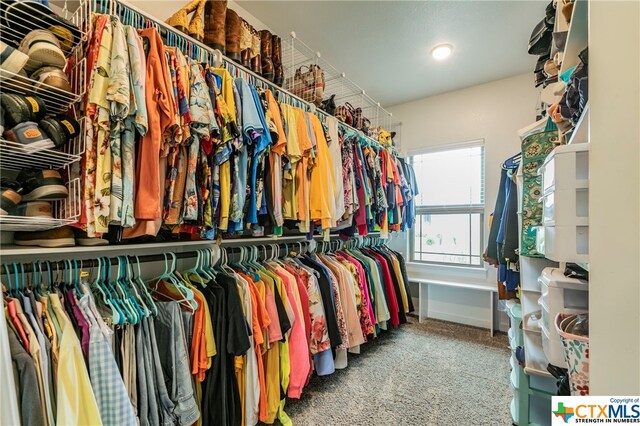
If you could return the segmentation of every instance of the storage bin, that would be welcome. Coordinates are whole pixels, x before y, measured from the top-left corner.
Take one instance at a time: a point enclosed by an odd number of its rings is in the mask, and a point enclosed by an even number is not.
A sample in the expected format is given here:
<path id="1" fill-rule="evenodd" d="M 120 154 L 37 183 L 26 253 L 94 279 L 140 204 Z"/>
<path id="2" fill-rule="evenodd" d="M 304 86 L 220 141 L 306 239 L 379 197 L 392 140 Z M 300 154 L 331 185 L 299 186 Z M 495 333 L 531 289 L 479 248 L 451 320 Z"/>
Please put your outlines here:
<path id="1" fill-rule="evenodd" d="M 589 341 L 588 337 L 572 334 L 565 331 L 570 323 L 576 320 L 576 316 L 572 315 L 558 314 L 555 319 L 555 324 L 556 330 L 560 337 L 562 342 L 564 355 L 568 368 L 571 394 L 575 396 L 585 396 L 589 395 Z"/>
<path id="2" fill-rule="evenodd" d="M 537 232 L 537 241 L 538 251 L 541 247 L 546 258 L 560 262 L 588 263 L 589 259 L 589 226 L 544 226 L 543 238 L 540 242 L 540 231 Z"/>
<path id="3" fill-rule="evenodd" d="M 563 368 L 568 368 L 564 355 L 563 346 L 560 337 L 555 329 L 555 326 L 552 319 L 551 324 L 553 331 L 550 331 L 541 323 L 542 339 L 542 344 L 544 352 L 551 365 Z M 552 332 L 555 336 L 551 337 Z"/>
<path id="4" fill-rule="evenodd" d="M 555 335 L 555 331 L 552 332 L 553 328 L 553 322 L 555 317 L 558 313 L 571 314 L 576 314 L 587 313 L 589 309 L 561 309 L 558 311 L 550 312 L 549 308 L 542 299 L 542 296 L 539 301 L 539 305 L 541 308 L 541 319 L 539 323 L 539 328 L 546 328 L 549 334 Z M 559 341 L 559 337 L 557 340 Z"/>
<path id="5" fill-rule="evenodd" d="M 518 370 L 520 367 L 517 362 L 514 358 L 514 356 L 513 355 L 510 359 L 511 372 L 510 375 L 510 380 L 513 388 L 518 389 L 519 389 L 520 385 L 519 376 L 519 372 Z"/>
<path id="6" fill-rule="evenodd" d="M 543 350 L 541 333 L 534 333 L 525 331 L 524 334 L 525 362 L 525 373 L 532 375 L 549 376 L 547 369 L 548 360 Z"/>
<path id="7" fill-rule="evenodd" d="M 576 310 L 580 312 L 587 311 L 589 306 L 588 287 L 588 281 L 566 277 L 561 269 L 557 268 L 545 268 L 540 276 L 539 280 L 541 288 L 541 299 L 542 303 L 547 310 L 553 319 L 557 313 L 569 310 Z M 545 325 L 549 331 L 552 323 L 548 322 Z M 544 313 L 543 315 L 543 324 L 544 322 Z"/>
<path id="8" fill-rule="evenodd" d="M 589 192 L 588 188 L 582 188 L 580 189 L 556 190 L 541 197 L 540 201 L 543 206 L 543 224 L 546 226 L 588 226 L 589 200 Z"/>
<path id="9" fill-rule="evenodd" d="M 589 144 L 577 144 L 573 145 L 561 145 L 557 147 L 549 154 L 537 173 L 542 176 L 542 193 L 546 195 L 554 191 L 565 190 L 571 190 L 581 188 L 588 188 L 589 172 Z"/>
<path id="10" fill-rule="evenodd" d="M 540 292 L 540 287 L 539 278 L 544 268 L 549 267 L 558 267 L 558 263 L 544 258 L 536 258 L 523 256 L 519 258 L 520 268 L 521 288 L 524 290 Z"/>

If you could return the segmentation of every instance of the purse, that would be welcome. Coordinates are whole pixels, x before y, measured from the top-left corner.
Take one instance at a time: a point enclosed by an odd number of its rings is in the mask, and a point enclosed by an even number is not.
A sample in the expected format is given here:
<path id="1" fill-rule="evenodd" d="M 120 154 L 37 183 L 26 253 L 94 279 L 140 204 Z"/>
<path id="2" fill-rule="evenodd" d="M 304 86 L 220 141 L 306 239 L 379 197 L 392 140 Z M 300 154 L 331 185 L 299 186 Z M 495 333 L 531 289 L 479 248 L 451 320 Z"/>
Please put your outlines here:
<path id="1" fill-rule="evenodd" d="M 336 113 L 335 95 L 334 93 L 331 97 L 323 101 L 320 108 L 327 113 L 331 115 L 335 115 Z"/>
<path id="2" fill-rule="evenodd" d="M 350 126 L 354 125 L 353 124 L 353 119 L 354 109 L 351 104 L 347 102 L 345 105 L 337 107 L 335 116 L 341 121 Z"/>
<path id="3" fill-rule="evenodd" d="M 353 127 L 359 130 L 361 130 L 364 125 L 364 119 L 362 108 L 359 107 L 354 110 L 353 115 Z"/>
<path id="4" fill-rule="evenodd" d="M 309 66 L 302 66 L 296 70 L 294 77 L 293 86 L 291 90 L 293 94 L 308 102 L 311 102 L 320 107 L 322 103 L 324 88 L 325 90 L 325 80 L 323 70 L 317 65 L 314 64 Z"/>

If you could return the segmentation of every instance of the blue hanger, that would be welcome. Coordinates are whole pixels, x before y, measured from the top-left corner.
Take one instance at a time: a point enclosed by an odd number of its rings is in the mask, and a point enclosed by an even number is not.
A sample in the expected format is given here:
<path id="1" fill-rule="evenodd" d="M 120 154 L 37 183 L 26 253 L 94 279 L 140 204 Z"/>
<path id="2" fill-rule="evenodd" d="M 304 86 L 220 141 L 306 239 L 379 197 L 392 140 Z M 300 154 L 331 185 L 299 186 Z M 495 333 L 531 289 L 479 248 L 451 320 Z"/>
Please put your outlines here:
<path id="1" fill-rule="evenodd" d="M 136 254 L 137 272 L 137 276 L 135 276 L 133 280 L 135 284 L 137 284 L 138 288 L 142 293 L 143 297 L 154 316 L 157 316 L 158 311 L 155 302 L 149 293 L 147 287 L 144 283 L 141 277 L 140 261 Z"/>

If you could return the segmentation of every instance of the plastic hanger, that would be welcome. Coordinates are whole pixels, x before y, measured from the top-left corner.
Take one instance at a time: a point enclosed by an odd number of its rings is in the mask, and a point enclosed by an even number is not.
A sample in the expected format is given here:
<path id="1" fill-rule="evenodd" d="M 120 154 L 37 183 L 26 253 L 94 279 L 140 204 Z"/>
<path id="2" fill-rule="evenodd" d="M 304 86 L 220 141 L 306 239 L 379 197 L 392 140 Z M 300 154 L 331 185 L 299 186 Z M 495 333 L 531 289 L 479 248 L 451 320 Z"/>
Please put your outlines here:
<path id="1" fill-rule="evenodd" d="M 195 277 L 197 281 L 196 282 L 204 286 L 204 282 L 201 265 L 203 261 L 203 252 L 200 250 L 196 250 L 196 263 L 194 267 L 188 270 L 184 271 L 183 276 L 189 276 L 189 282 L 191 282 L 191 276 Z"/>
<path id="2" fill-rule="evenodd" d="M 169 267 L 167 255 L 165 252 L 164 256 L 165 260 L 165 269 L 162 275 L 151 280 L 155 284 L 150 288 L 152 294 L 154 293 L 163 294 L 157 288 L 160 281 L 164 281 L 167 285 L 173 285 L 180 295 L 182 299 L 174 299 L 172 296 L 171 299 L 177 301 L 184 307 L 191 310 L 195 310 L 197 307 L 197 301 L 195 303 L 193 291 L 184 285 L 175 275 L 175 263 L 177 259 L 174 253 L 169 253 L 171 256 L 173 261 L 170 270 Z"/>
<path id="3" fill-rule="evenodd" d="M 123 280 L 124 286 L 132 299 L 132 302 L 136 308 L 140 317 L 143 318 L 147 318 L 151 313 L 151 312 L 144 299 L 141 295 L 135 283 L 132 278 L 133 273 L 133 269 L 132 264 L 127 256 L 122 256 L 123 261 L 125 269 Z"/>
<path id="4" fill-rule="evenodd" d="M 100 268 L 99 280 L 97 280 L 97 286 L 103 293 L 106 298 L 104 301 L 110 308 L 112 312 L 112 323 L 119 325 L 125 323 L 125 316 L 113 298 L 112 293 L 108 285 L 108 277 L 110 274 L 111 264 L 108 258 L 102 258 Z"/>
<path id="5" fill-rule="evenodd" d="M 149 293 L 147 287 L 144 283 L 141 277 L 141 273 L 139 257 L 135 255 L 137 267 L 137 275 L 133 277 L 133 282 L 138 288 L 138 289 L 142 294 L 142 296 L 151 312 L 156 317 L 158 312 L 155 302 Z"/>
<path id="6" fill-rule="evenodd" d="M 118 288 L 117 287 L 117 283 L 111 279 L 111 269 L 112 265 L 110 259 L 105 257 L 105 260 L 108 266 L 105 270 L 106 277 L 103 281 L 103 285 L 106 290 L 110 300 L 113 305 L 118 311 L 121 317 L 121 324 L 124 324 L 128 322 L 131 322 L 132 318 L 131 314 L 128 309 L 125 305 Z"/>
<path id="7" fill-rule="evenodd" d="M 142 312 L 134 302 L 125 280 L 126 269 L 124 266 L 123 256 L 118 256 L 118 274 L 116 279 L 114 282 L 114 286 L 120 296 L 121 303 L 127 312 L 129 321 L 132 324 L 138 324 L 142 316 Z"/>

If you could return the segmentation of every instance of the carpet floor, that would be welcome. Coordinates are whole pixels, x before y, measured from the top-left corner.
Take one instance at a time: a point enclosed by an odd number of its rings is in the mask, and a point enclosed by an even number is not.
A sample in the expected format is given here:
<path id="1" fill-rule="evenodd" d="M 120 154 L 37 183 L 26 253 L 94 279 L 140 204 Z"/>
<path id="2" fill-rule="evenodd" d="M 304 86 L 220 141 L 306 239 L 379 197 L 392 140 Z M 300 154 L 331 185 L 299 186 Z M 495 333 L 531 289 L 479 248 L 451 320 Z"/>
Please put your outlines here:
<path id="1" fill-rule="evenodd" d="M 506 334 L 499 334 L 492 338 L 486 330 L 433 320 L 420 323 L 414 318 L 410 318 L 408 323 L 364 345 L 359 355 L 349 354 L 349 367 L 329 376 L 312 378 L 300 400 L 288 400 L 285 410 L 296 426 L 345 425 L 418 425 L 450 426 L 483 425 L 511 425 L 509 406 L 513 395 L 509 385 L 509 352 Z"/>

